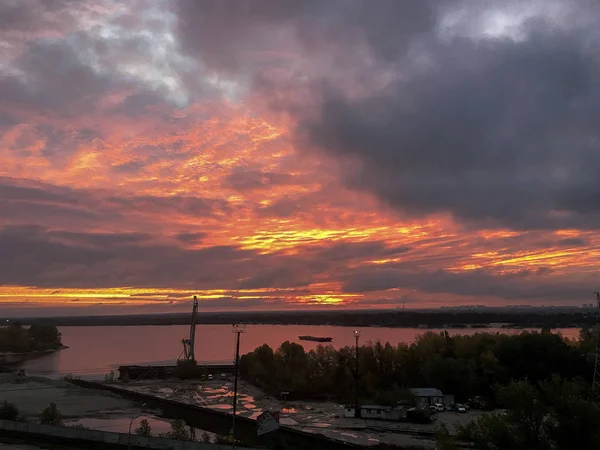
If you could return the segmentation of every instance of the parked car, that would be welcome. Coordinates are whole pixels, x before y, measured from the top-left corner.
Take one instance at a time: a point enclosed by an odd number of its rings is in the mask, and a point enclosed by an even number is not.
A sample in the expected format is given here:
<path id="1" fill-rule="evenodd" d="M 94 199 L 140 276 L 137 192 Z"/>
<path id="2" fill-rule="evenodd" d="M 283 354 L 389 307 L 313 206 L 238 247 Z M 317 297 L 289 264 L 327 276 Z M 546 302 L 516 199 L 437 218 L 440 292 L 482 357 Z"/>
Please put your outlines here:
<path id="1" fill-rule="evenodd" d="M 456 411 L 460 413 L 465 413 L 467 410 L 465 406 L 461 404 L 456 404 L 455 407 Z"/>
<path id="2" fill-rule="evenodd" d="M 208 374 L 208 380 L 211 381 L 213 380 L 213 376 L 212 374 Z"/>
<path id="3" fill-rule="evenodd" d="M 220 377 L 221 379 L 222 380 L 226 380 L 226 375 L 225 373 L 221 373 Z"/>
<path id="4" fill-rule="evenodd" d="M 437 403 L 433 406 L 435 407 L 437 412 L 443 412 L 445 409 L 444 405 L 440 403 Z"/>
<path id="5" fill-rule="evenodd" d="M 200 381 L 205 381 L 206 379 L 206 375 L 202 374 L 200 378 L 202 380 Z"/>

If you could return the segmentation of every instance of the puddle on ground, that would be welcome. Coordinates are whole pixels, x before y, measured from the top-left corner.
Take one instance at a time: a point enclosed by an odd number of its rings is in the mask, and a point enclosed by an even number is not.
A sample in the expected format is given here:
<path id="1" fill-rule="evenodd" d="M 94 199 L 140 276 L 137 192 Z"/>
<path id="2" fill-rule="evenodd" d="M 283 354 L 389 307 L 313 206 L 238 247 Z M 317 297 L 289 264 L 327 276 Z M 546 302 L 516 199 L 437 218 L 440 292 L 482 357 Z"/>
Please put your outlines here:
<path id="1" fill-rule="evenodd" d="M 318 422 L 313 422 L 309 425 L 318 428 L 326 428 L 331 427 L 331 425 L 330 423 Z"/>
<path id="2" fill-rule="evenodd" d="M 215 409 L 228 410 L 232 409 L 232 405 L 230 404 L 212 404 L 211 403 L 210 408 Z"/>
<path id="3" fill-rule="evenodd" d="M 292 414 L 297 412 L 297 410 L 295 408 L 291 407 L 289 408 L 282 408 L 281 411 L 282 414 Z"/>
<path id="4" fill-rule="evenodd" d="M 256 405 L 251 403 L 243 403 L 243 407 L 247 409 L 251 410 L 256 408 Z"/>
<path id="5" fill-rule="evenodd" d="M 280 418 L 280 424 L 287 425 L 298 425 L 298 422 L 290 418 L 287 418 L 284 417 Z"/>
<path id="6" fill-rule="evenodd" d="M 345 432 L 341 432 L 340 435 L 351 437 L 357 439 L 359 438 L 359 436 L 355 434 Z"/>
<path id="7" fill-rule="evenodd" d="M 128 433 L 129 429 L 129 425 L 131 421 L 131 417 L 121 417 L 119 418 L 104 419 L 102 418 L 86 418 L 65 422 L 66 425 L 71 426 L 80 426 L 91 429 L 119 433 Z M 142 415 L 134 420 L 131 430 L 133 434 L 142 419 L 146 419 L 150 423 L 152 435 L 157 435 L 160 433 L 168 432 L 171 426 L 169 421 L 168 421 L 151 416 Z"/>
<path id="8" fill-rule="evenodd" d="M 203 398 L 210 399 L 215 399 L 223 397 L 224 396 L 220 395 L 216 394 L 218 395 L 212 395 L 206 396 Z"/>
<path id="9" fill-rule="evenodd" d="M 258 411 L 253 411 L 251 415 L 248 416 L 248 418 L 255 420 L 262 412 L 262 410 L 256 410 Z M 281 420 L 280 421 L 281 423 Z"/>

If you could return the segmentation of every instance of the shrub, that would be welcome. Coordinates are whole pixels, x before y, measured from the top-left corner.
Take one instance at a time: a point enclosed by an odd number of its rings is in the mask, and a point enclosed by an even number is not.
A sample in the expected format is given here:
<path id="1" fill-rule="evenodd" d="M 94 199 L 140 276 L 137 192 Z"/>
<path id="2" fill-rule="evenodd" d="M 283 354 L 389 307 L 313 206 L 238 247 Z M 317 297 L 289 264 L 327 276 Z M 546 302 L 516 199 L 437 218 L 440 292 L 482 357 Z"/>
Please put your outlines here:
<path id="1" fill-rule="evenodd" d="M 44 409 L 40 415 L 40 423 L 48 425 L 60 425 L 62 422 L 62 417 L 55 403 L 50 403 L 50 405 Z"/>
<path id="2" fill-rule="evenodd" d="M 15 404 L 9 403 L 5 400 L 0 407 L 0 420 L 17 420 L 19 415 L 19 411 Z"/>

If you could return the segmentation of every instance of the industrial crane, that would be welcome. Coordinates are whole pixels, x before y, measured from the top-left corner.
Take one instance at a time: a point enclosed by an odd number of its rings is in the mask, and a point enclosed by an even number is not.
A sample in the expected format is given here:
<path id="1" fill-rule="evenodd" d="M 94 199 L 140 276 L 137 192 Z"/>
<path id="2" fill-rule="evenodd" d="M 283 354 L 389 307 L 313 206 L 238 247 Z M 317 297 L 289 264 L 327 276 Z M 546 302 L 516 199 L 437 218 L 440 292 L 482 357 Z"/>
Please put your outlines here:
<path id="1" fill-rule="evenodd" d="M 195 343 L 195 335 L 198 304 L 197 296 L 193 296 L 193 307 L 190 327 L 189 338 L 182 338 L 183 351 L 178 361 L 195 361 L 195 355 L 194 351 Z M 181 357 L 183 354 L 183 358 Z"/>

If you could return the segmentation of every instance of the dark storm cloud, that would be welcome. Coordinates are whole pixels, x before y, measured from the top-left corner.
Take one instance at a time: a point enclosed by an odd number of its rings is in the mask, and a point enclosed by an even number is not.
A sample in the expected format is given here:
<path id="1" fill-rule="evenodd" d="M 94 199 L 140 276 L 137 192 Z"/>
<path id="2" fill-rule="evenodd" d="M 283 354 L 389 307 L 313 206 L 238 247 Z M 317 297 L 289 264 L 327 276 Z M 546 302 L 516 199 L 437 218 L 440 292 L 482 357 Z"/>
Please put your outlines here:
<path id="1" fill-rule="evenodd" d="M 494 274 L 484 269 L 458 273 L 449 272 L 442 270 L 418 272 L 388 267 L 379 267 L 375 269 L 360 269 L 351 274 L 344 284 L 344 291 L 349 292 L 357 292 L 382 291 L 396 288 L 413 289 L 426 293 L 482 297 L 495 297 L 507 300 L 552 300 L 569 301 L 586 298 L 593 289 L 592 283 L 578 281 L 570 282 L 563 280 L 550 280 L 544 277 L 548 272 L 544 270 L 534 271 L 523 271 L 518 273 L 505 275 Z"/>
<path id="2" fill-rule="evenodd" d="M 311 283 L 312 277 L 307 269 L 299 264 L 295 264 L 295 266 L 282 267 L 282 266 L 260 270 L 255 274 L 245 279 L 241 280 L 237 286 L 238 289 L 282 288 L 288 288 L 305 286 Z"/>
<path id="3" fill-rule="evenodd" d="M 105 248 L 117 247 L 136 246 L 148 241 L 153 237 L 150 234 L 142 233 L 86 233 L 67 231 L 48 231 L 46 234 L 48 238 L 57 240 L 70 245 Z"/>
<path id="4" fill-rule="evenodd" d="M 0 32 L 7 31 L 40 31 L 40 28 L 50 27 L 54 29 L 60 29 L 60 24 L 67 20 L 71 9 L 76 6 L 77 2 L 84 3 L 80 0 L 3 0 L 0 4 Z"/>
<path id="5" fill-rule="evenodd" d="M 223 186 L 241 192 L 245 192 L 262 189 L 267 189 L 275 187 L 279 185 L 291 185 L 296 183 L 295 177 L 289 174 L 264 171 L 257 169 L 239 167 L 232 170 L 230 174 L 225 177 L 223 182 Z"/>
<path id="6" fill-rule="evenodd" d="M 117 86 L 119 79 L 112 79 L 110 75 L 97 72 L 82 59 L 83 52 L 76 46 L 77 38 L 71 41 L 42 39 L 38 39 L 31 42 L 24 51 L 12 64 L 26 75 L 11 75 L 3 77 L 0 81 L 0 94 L 5 101 L 41 109 L 50 109 L 70 114 L 82 113 L 88 111 L 97 97 L 111 88 Z"/>
<path id="7" fill-rule="evenodd" d="M 383 241 L 371 241 L 369 242 L 347 242 L 337 243 L 324 248 L 319 248 L 315 255 L 317 260 L 323 259 L 328 261 L 337 262 L 358 259 L 363 259 L 374 258 L 381 259 L 387 257 L 397 256 L 410 251 L 410 247 L 406 246 L 387 247 Z"/>
<path id="8" fill-rule="evenodd" d="M 131 222 L 134 215 L 153 215 L 176 214 L 198 217 L 213 217 L 230 209 L 226 201 L 192 197 L 179 196 L 163 197 L 144 195 L 125 195 L 118 197 L 99 190 L 72 189 L 28 180 L 18 180 L 0 176 L 0 218 L 15 224 L 26 223 L 44 223 L 48 226 L 63 227 L 75 223 L 80 227 L 106 226 L 107 223 L 118 223 Z"/>
<path id="9" fill-rule="evenodd" d="M 345 178 L 348 186 L 373 193 L 384 202 L 411 216 L 425 216 L 435 213 L 451 213 L 457 220 L 474 227 L 507 227 L 517 229 L 600 228 L 600 190 L 597 116 L 600 112 L 600 71 L 597 53 L 598 35 L 590 25 L 600 10 L 587 0 L 547 5 L 531 1 L 479 2 L 460 1 L 300 2 L 195 2 L 191 0 L 178 3 L 179 31 L 185 49 L 212 68 L 251 79 L 279 113 L 285 108 L 299 123 L 300 148 L 318 148 L 359 165 L 351 165 Z M 387 86 L 366 96 L 348 95 L 348 87 L 329 74 L 330 67 L 315 67 L 303 77 L 274 81 L 261 75 L 260 52 L 287 51 L 295 56 L 299 54 L 320 64 L 320 54 L 348 69 L 347 81 L 363 80 L 368 89 L 370 80 L 393 67 Z M 514 26 L 522 36 L 518 38 L 483 36 L 495 11 L 516 18 L 532 11 L 532 19 Z M 313 99 L 322 99 L 319 111 L 302 109 L 286 100 L 308 78 Z M 461 14 L 466 28 L 442 38 L 440 32 L 446 14 Z M 262 210 L 284 216 L 294 214 L 294 201 L 285 201 Z M 562 7 L 564 24 L 547 12 L 551 5 Z M 461 31 L 479 33 L 478 37 L 458 37 Z"/>
<path id="10" fill-rule="evenodd" d="M 56 286 L 72 287 L 150 286 L 154 287 L 179 286 L 188 286 L 212 288 L 234 285 L 237 278 L 242 278 L 253 271 L 255 265 L 252 259 L 259 258 L 256 253 L 226 246 L 222 246 L 190 251 L 144 241 L 144 236 L 112 234 L 59 233 L 38 227 L 11 227 L 0 229 L 0 284 L 17 284 L 50 287 Z"/>
<path id="11" fill-rule="evenodd" d="M 128 211 L 146 213 L 175 213 L 201 217 L 215 216 L 217 213 L 221 213 L 229 211 L 229 205 L 227 201 L 199 197 L 179 196 L 166 196 L 162 197 L 145 195 L 137 196 L 111 196 L 106 199 L 109 204 L 116 205 L 124 208 Z"/>
<path id="12" fill-rule="evenodd" d="M 196 244 L 201 242 L 207 235 L 207 233 L 197 232 L 193 233 L 180 233 L 176 235 L 175 236 L 176 239 L 181 242 L 187 244 Z"/>
<path id="13" fill-rule="evenodd" d="M 588 245 L 589 245 L 589 243 L 586 239 L 580 238 L 568 238 L 558 241 L 558 245 L 564 247 L 584 247 Z"/>
<path id="14" fill-rule="evenodd" d="M 90 206 L 96 203 L 94 197 L 85 192 L 34 182 L 18 181 L 10 178 L 0 177 L 0 217 L 6 221 L 17 223 L 38 223 L 43 222 L 49 225 L 59 223 L 67 223 L 75 220 L 81 225 L 87 224 L 104 219 L 114 219 L 119 217 L 116 212 L 103 211 L 103 214 Z"/>
<path id="15" fill-rule="evenodd" d="M 268 206 L 255 208 L 255 210 L 260 216 L 267 217 L 273 217 L 286 218 L 294 215 L 302 211 L 302 206 L 298 200 L 293 198 L 285 197 L 279 200 Z"/>
<path id="16" fill-rule="evenodd" d="M 176 4 L 180 36 L 185 49 L 190 53 L 198 56 L 213 69 L 228 71 L 251 70 L 256 69 L 258 52 L 267 51 L 277 48 L 285 52 L 294 50 L 283 46 L 290 42 L 283 39 L 279 47 L 277 37 L 285 36 L 300 44 L 305 49 L 315 53 L 343 44 L 348 45 L 366 43 L 372 50 L 372 55 L 385 60 L 393 59 L 403 52 L 411 38 L 432 28 L 435 23 L 435 8 L 437 0 L 410 2 L 391 0 L 379 0 L 376 4 L 367 0 L 334 0 L 325 2 L 314 0 L 301 1 L 289 0 L 269 0 L 254 2 L 245 0 L 237 2 L 182 0 Z M 352 57 L 347 47 L 334 55 L 338 61 L 349 61 Z"/>
<path id="17" fill-rule="evenodd" d="M 600 179 L 597 175 L 600 168 L 599 133 L 596 118 L 600 113 L 600 74 L 598 57 L 574 34 L 565 34 L 537 23 L 525 41 L 456 39 L 446 43 L 432 43 L 427 52 L 434 66 L 398 80 L 381 93 L 354 102 L 330 87 L 323 90 L 323 105 L 318 119 L 306 118 L 300 131 L 309 143 L 343 158 L 358 159 L 361 168 L 346 175 L 346 182 L 354 188 L 369 191 L 398 209 L 416 215 L 449 212 L 462 221 L 524 229 L 572 227 L 595 228 L 600 227 Z"/>

